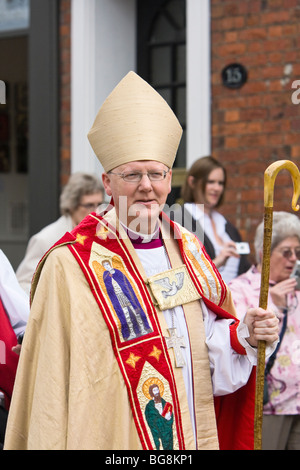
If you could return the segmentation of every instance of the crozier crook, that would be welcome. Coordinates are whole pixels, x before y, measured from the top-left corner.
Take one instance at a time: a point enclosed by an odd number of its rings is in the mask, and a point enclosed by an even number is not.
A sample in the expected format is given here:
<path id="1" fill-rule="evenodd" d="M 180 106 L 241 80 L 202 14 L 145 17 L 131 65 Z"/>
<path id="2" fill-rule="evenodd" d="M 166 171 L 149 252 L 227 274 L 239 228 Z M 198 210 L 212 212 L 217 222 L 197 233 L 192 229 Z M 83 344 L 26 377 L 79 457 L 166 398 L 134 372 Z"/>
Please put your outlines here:
<path id="1" fill-rule="evenodd" d="M 299 206 L 297 202 L 300 195 L 300 173 L 296 165 L 292 162 L 288 160 L 280 160 L 270 165 L 266 170 L 264 176 L 264 232 L 263 251 L 260 292 L 259 307 L 266 309 L 267 307 L 269 284 L 270 258 L 272 234 L 273 212 L 273 202 L 274 184 L 278 173 L 283 169 L 288 170 L 292 176 L 294 189 L 292 201 L 292 208 L 295 212 L 299 210 Z M 264 341 L 259 341 L 258 346 L 257 372 L 256 377 L 255 415 L 254 428 L 254 450 L 261 450 L 262 434 L 263 404 L 264 377 L 265 363 L 265 349 L 266 345 Z"/>

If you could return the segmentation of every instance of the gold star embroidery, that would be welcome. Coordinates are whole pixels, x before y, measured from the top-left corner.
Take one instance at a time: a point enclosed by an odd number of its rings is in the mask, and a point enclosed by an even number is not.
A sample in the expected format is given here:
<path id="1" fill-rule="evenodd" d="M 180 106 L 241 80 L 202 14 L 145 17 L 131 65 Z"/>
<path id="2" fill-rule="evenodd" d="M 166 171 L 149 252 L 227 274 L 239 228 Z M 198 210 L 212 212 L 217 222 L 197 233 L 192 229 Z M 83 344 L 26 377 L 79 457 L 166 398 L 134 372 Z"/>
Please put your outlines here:
<path id="1" fill-rule="evenodd" d="M 159 361 L 160 356 L 162 352 L 160 349 L 158 349 L 154 344 L 152 352 L 148 355 L 154 357 Z"/>
<path id="2" fill-rule="evenodd" d="M 87 236 L 82 235 L 78 233 L 76 236 L 76 242 L 81 243 L 79 244 L 84 245 L 84 241 L 86 240 Z"/>
<path id="3" fill-rule="evenodd" d="M 127 360 L 126 359 L 126 363 L 130 365 L 131 367 L 135 368 L 136 364 L 136 362 L 140 359 L 142 358 L 139 356 L 135 356 L 134 353 L 130 353 L 130 354 Z"/>

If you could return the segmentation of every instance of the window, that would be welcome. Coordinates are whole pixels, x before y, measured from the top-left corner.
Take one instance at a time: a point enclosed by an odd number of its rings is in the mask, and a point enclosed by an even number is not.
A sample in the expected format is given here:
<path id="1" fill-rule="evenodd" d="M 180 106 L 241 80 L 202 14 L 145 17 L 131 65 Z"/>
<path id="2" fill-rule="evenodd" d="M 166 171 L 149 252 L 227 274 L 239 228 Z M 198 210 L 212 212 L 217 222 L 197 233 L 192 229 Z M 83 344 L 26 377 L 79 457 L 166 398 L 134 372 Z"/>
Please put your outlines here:
<path id="1" fill-rule="evenodd" d="M 185 0 L 155 0 L 150 2 L 138 1 L 138 36 L 139 40 L 138 61 L 138 72 L 144 78 L 159 92 L 168 103 L 178 118 L 183 128 L 183 135 L 175 162 L 174 168 L 183 168 L 186 164 L 186 4 Z"/>

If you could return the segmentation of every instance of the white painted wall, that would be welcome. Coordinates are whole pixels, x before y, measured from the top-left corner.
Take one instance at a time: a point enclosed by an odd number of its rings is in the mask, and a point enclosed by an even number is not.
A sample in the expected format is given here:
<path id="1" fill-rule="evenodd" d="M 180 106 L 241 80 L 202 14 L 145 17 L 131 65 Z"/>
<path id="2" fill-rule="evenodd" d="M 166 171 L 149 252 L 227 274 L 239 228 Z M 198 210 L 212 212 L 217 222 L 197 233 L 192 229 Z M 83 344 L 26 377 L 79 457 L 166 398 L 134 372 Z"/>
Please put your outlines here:
<path id="1" fill-rule="evenodd" d="M 111 91 L 130 70 L 136 70 L 136 19 L 135 0 L 97 0 L 96 5 L 97 28 L 96 33 L 96 48 L 95 52 L 96 64 L 96 81 L 95 112 L 97 112 L 103 102 Z"/>
<path id="2" fill-rule="evenodd" d="M 100 174 L 103 170 L 93 152 L 87 138 L 87 134 L 91 127 L 98 110 L 107 96 L 124 75 L 130 70 L 135 70 L 136 65 L 135 60 L 136 54 L 135 50 L 136 38 L 135 0 L 72 0 L 72 32 L 71 36 L 72 46 L 72 101 L 71 172 L 82 171 Z"/>
<path id="3" fill-rule="evenodd" d="M 189 168 L 196 159 L 210 154 L 211 150 L 211 88 L 210 84 L 211 80 L 210 67 L 210 43 L 211 39 L 210 22 L 210 0 L 187 0 L 187 130 L 187 168 Z"/>

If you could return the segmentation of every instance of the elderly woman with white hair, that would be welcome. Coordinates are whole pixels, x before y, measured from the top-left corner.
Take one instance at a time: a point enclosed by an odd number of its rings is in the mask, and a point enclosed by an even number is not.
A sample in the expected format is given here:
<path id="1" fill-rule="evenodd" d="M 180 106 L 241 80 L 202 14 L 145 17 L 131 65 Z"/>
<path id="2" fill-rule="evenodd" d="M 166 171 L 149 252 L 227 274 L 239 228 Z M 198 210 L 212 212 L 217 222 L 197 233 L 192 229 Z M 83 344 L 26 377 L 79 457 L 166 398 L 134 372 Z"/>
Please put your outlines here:
<path id="1" fill-rule="evenodd" d="M 300 450 L 300 341 L 300 292 L 297 288 L 297 283 L 295 278 L 291 276 L 296 263 L 300 258 L 300 221 L 297 215 L 284 212 L 274 212 L 270 262 L 270 281 L 268 307 L 274 311 L 280 320 L 280 340 L 277 349 L 266 364 L 265 379 L 265 397 L 263 425 L 263 449 L 274 450 Z M 263 221 L 257 228 L 254 244 L 257 264 L 252 266 L 249 270 L 229 283 L 238 316 L 242 317 L 248 308 L 258 306 L 259 302 L 263 245 Z"/>
<path id="2" fill-rule="evenodd" d="M 18 280 L 22 288 L 29 294 L 33 275 L 40 260 L 51 247 L 55 243 L 67 232 L 70 231 L 77 225 L 90 213 L 96 210 L 99 205 L 104 201 L 104 190 L 99 178 L 91 174 L 81 173 L 75 173 L 69 179 L 60 196 L 60 210 L 61 216 L 56 220 L 42 229 L 31 237 L 27 246 L 25 256 L 17 269 L 16 274 Z"/>

